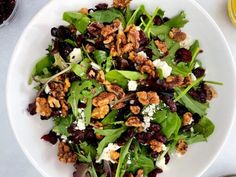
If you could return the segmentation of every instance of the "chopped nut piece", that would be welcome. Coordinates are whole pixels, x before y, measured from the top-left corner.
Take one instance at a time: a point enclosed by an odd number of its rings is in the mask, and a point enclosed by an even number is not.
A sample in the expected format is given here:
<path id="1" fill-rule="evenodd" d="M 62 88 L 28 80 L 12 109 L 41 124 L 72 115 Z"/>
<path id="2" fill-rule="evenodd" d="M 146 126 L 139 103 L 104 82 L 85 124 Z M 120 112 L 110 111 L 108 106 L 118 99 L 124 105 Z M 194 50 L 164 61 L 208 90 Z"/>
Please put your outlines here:
<path id="1" fill-rule="evenodd" d="M 125 96 L 125 94 L 123 90 L 120 86 L 116 85 L 108 84 L 106 86 L 107 91 L 108 91 L 115 94 L 116 95 L 118 99 L 124 98 Z"/>
<path id="2" fill-rule="evenodd" d="M 122 102 L 116 104 L 111 108 L 118 110 L 124 107 L 125 107 L 126 104 Z"/>
<path id="3" fill-rule="evenodd" d="M 140 113 L 141 108 L 138 106 L 130 106 L 130 109 L 132 113 L 136 115 Z"/>
<path id="4" fill-rule="evenodd" d="M 60 100 L 60 102 L 62 109 L 61 107 L 62 116 L 64 116 L 64 117 L 68 115 L 68 111 L 69 109 L 66 101 L 64 100 Z"/>
<path id="5" fill-rule="evenodd" d="M 115 94 L 113 93 L 103 92 L 101 93 L 97 96 L 94 98 L 93 97 L 92 103 L 94 106 L 99 107 L 106 105 L 108 105 L 111 101 L 115 99 Z"/>
<path id="6" fill-rule="evenodd" d="M 97 107 L 93 109 L 92 114 L 92 118 L 97 119 L 103 119 L 109 112 L 109 106 L 107 105 L 102 105 L 104 106 Z"/>
<path id="7" fill-rule="evenodd" d="M 36 100 L 36 112 L 40 114 L 42 116 L 46 117 L 50 117 L 50 116 L 52 112 L 52 110 L 49 106 L 48 102 L 46 98 L 37 97 Z"/>
<path id="8" fill-rule="evenodd" d="M 138 97 L 139 102 L 143 104 L 143 105 L 154 104 L 159 104 L 160 102 L 159 96 L 158 96 L 156 92 L 150 92 L 152 91 L 148 92 L 142 91 L 143 92 L 138 92 L 136 93 Z"/>
<path id="9" fill-rule="evenodd" d="M 175 88 L 174 87 L 183 85 L 184 78 L 182 76 L 176 75 L 178 76 L 168 76 L 166 79 L 166 81 L 167 87 L 171 88 Z"/>
<path id="10" fill-rule="evenodd" d="M 135 25 L 130 25 L 126 27 L 125 32 L 128 32 L 127 38 L 127 42 L 130 43 L 132 43 L 134 48 L 137 49 L 138 49 L 140 44 L 139 45 L 140 40 L 139 31 Z"/>
<path id="11" fill-rule="evenodd" d="M 176 147 L 176 151 L 181 154 L 184 155 L 187 151 L 188 146 L 186 142 L 184 141 L 186 140 L 179 140 Z"/>
<path id="12" fill-rule="evenodd" d="M 68 163 L 75 163 L 77 160 L 77 156 L 66 143 L 62 142 L 61 141 L 58 145 L 58 157 L 61 162 Z"/>
<path id="13" fill-rule="evenodd" d="M 188 112 L 186 112 L 183 116 L 183 126 L 189 125 L 192 121 L 192 113 Z"/>
<path id="14" fill-rule="evenodd" d="M 117 161 L 119 159 L 120 155 L 120 153 L 115 151 L 110 151 L 110 156 L 113 161 Z"/>
<path id="15" fill-rule="evenodd" d="M 96 73 L 94 69 L 90 68 L 91 69 L 88 69 L 87 75 L 89 79 L 93 79 L 96 78 Z"/>
<path id="16" fill-rule="evenodd" d="M 143 126 L 143 122 L 141 122 L 141 121 L 138 117 L 134 116 L 130 116 L 132 117 L 129 117 L 127 121 L 125 123 L 126 126 L 131 127 L 142 127 Z"/>
<path id="17" fill-rule="evenodd" d="M 51 96 L 48 97 L 48 102 L 50 107 L 52 108 L 56 107 L 54 108 L 60 108 L 61 106 L 59 101 L 55 98 Z"/>
<path id="18" fill-rule="evenodd" d="M 186 33 L 182 32 L 179 28 L 172 28 L 170 32 L 169 33 L 169 37 L 174 40 L 178 42 L 184 41 L 185 40 L 187 36 Z"/>
<path id="19" fill-rule="evenodd" d="M 107 37 L 111 35 L 117 31 L 118 31 L 118 29 L 121 23 L 119 20 L 114 20 L 112 24 L 110 25 L 106 25 L 106 26 L 102 28 L 101 33 L 103 37 Z"/>
<path id="20" fill-rule="evenodd" d="M 104 83 L 105 79 L 105 75 L 103 71 L 101 69 L 98 73 L 96 80 L 102 83 Z"/>
<path id="21" fill-rule="evenodd" d="M 136 177 L 143 177 L 144 175 L 144 170 L 143 169 L 139 169 L 137 172 L 137 173 Z"/>
<path id="22" fill-rule="evenodd" d="M 216 97 L 217 95 L 217 93 L 213 87 L 205 84 L 204 87 L 204 88 L 206 91 L 207 96 L 207 100 L 209 101 Z"/>
<path id="23" fill-rule="evenodd" d="M 94 46 L 90 45 L 91 44 L 86 44 L 85 48 L 88 53 L 92 53 L 95 49 Z"/>
<path id="24" fill-rule="evenodd" d="M 88 27 L 87 29 L 89 33 L 93 35 L 93 36 L 97 36 L 101 35 L 101 31 L 104 26 L 103 24 L 95 22 L 92 22 Z"/>
<path id="25" fill-rule="evenodd" d="M 88 15 L 88 9 L 86 8 L 81 8 L 79 12 L 84 15 Z"/>
<path id="26" fill-rule="evenodd" d="M 71 86 L 71 82 L 70 84 L 69 78 L 66 78 L 64 82 L 65 83 L 64 86 L 64 91 L 65 93 L 68 92 L 68 91 Z"/>
<path id="27" fill-rule="evenodd" d="M 167 54 L 168 50 L 166 43 L 162 41 L 158 40 L 156 40 L 155 43 L 157 47 L 161 52 L 165 54 L 166 52 Z"/>
<path id="28" fill-rule="evenodd" d="M 128 7 L 131 1 L 132 0 L 114 0 L 113 2 L 113 6 L 116 8 L 124 9 L 124 8 Z"/>
<path id="29" fill-rule="evenodd" d="M 108 44 L 114 41 L 114 39 L 113 35 L 109 35 L 111 36 L 107 36 L 106 38 L 103 42 L 104 44 Z"/>
<path id="30" fill-rule="evenodd" d="M 153 151 L 157 152 L 161 152 L 163 147 L 163 143 L 158 141 L 154 139 L 155 140 L 151 140 L 150 142 L 150 146 Z"/>
<path id="31" fill-rule="evenodd" d="M 191 75 L 188 75 L 188 76 L 184 78 L 183 83 L 182 82 L 181 87 L 186 87 L 190 85 L 191 85 L 192 82 Z"/>

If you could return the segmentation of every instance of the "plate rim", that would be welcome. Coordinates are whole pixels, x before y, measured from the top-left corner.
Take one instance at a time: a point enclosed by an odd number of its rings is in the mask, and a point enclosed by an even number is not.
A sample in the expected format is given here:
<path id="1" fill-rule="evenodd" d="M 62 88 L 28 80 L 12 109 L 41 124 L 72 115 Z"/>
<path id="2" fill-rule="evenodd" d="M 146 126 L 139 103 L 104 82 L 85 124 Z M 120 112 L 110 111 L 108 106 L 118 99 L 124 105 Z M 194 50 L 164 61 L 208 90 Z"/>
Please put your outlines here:
<path id="1" fill-rule="evenodd" d="M 12 53 L 10 62 L 8 66 L 8 67 L 5 90 L 5 101 L 7 108 L 7 115 L 9 119 L 11 128 L 13 131 L 14 137 L 16 138 L 18 145 L 19 143 L 20 148 L 30 162 L 37 171 L 44 177 L 50 177 L 40 166 L 35 160 L 24 146 L 17 134 L 16 130 L 14 127 L 13 119 L 11 115 L 11 113 L 9 95 L 8 89 L 10 84 L 10 73 L 14 65 L 12 64 L 15 62 L 16 58 L 15 56 L 19 47 L 20 42 L 24 37 L 27 33 L 26 33 L 32 24 L 35 20 L 42 12 L 45 9 L 56 1 L 57 0 L 53 0 L 48 2 L 39 10 L 36 13 L 26 26 L 23 31 L 21 35 L 18 39 Z M 234 70 L 233 71 L 235 78 L 236 76 L 236 63 L 233 55 L 227 40 L 226 39 L 223 33 L 218 25 L 215 21 L 210 15 L 197 1 L 193 0 L 189 0 L 190 3 L 202 13 L 213 26 L 217 31 L 219 35 L 223 40 L 226 48 L 230 57 L 230 59 L 233 65 Z M 228 139 L 233 126 L 233 124 L 235 121 L 236 114 L 236 110 L 235 108 L 232 112 L 232 117 L 231 119 L 229 128 L 224 136 L 224 139 L 222 143 L 218 148 L 216 152 L 208 164 L 202 170 L 198 172 L 197 176 L 199 176 L 203 175 L 206 171 L 213 163 L 219 155 Z M 236 100 L 233 101 L 234 105 L 236 105 Z M 236 90 L 234 94 L 235 96 L 236 94 Z"/>

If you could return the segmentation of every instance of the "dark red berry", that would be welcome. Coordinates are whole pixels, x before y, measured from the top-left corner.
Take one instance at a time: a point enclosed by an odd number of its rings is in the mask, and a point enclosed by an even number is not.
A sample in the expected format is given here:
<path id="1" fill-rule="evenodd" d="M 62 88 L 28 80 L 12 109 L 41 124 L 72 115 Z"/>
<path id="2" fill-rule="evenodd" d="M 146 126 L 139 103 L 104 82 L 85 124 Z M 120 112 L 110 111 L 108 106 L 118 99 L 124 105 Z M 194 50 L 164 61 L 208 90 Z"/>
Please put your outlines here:
<path id="1" fill-rule="evenodd" d="M 193 73 L 196 77 L 197 78 L 199 78 L 205 75 L 205 69 L 204 69 L 200 67 L 197 68 L 192 71 Z"/>
<path id="2" fill-rule="evenodd" d="M 157 168 L 151 171 L 148 175 L 148 177 L 156 177 L 157 175 L 158 174 L 163 172 L 163 170 L 157 167 Z"/>
<path id="3" fill-rule="evenodd" d="M 167 142 L 167 138 L 163 135 L 160 133 L 156 133 L 155 136 L 156 139 L 161 142 L 165 144 Z"/>
<path id="4" fill-rule="evenodd" d="M 168 153 L 164 156 L 165 158 L 165 164 L 167 165 L 169 163 L 170 159 L 170 155 Z"/>
<path id="5" fill-rule="evenodd" d="M 53 37 L 57 37 L 57 33 L 58 29 L 55 27 L 54 26 L 51 30 L 51 34 Z"/>
<path id="6" fill-rule="evenodd" d="M 108 8 L 108 4 L 104 3 L 99 3 L 101 4 L 98 4 L 95 6 L 96 10 L 106 10 Z"/>
<path id="7" fill-rule="evenodd" d="M 42 139 L 54 145 L 55 143 L 56 145 L 57 141 L 58 138 L 55 132 L 51 131 L 47 134 L 42 136 L 41 139 Z"/>
<path id="8" fill-rule="evenodd" d="M 186 63 L 191 62 L 192 58 L 192 54 L 191 51 L 188 50 L 184 48 L 181 48 L 177 50 L 175 54 L 175 60 L 177 63 L 180 62 L 184 62 Z"/>
<path id="9" fill-rule="evenodd" d="M 201 117 L 199 114 L 195 113 L 193 115 L 194 124 L 195 122 L 196 124 L 200 121 Z"/>
<path id="10" fill-rule="evenodd" d="M 160 154 L 156 151 L 152 151 L 151 154 L 152 159 L 153 158 L 157 158 L 159 155 Z"/>
<path id="11" fill-rule="evenodd" d="M 152 123 L 149 128 L 151 131 L 158 132 L 160 131 L 160 125 L 156 124 L 154 124 Z"/>
<path id="12" fill-rule="evenodd" d="M 155 25 L 159 25 L 158 26 L 163 24 L 164 23 L 161 17 L 160 16 L 156 16 L 153 21 Z"/>
<path id="13" fill-rule="evenodd" d="M 29 103 L 27 110 L 30 114 L 31 115 L 35 115 L 36 113 L 36 103 L 35 102 L 30 104 Z"/>

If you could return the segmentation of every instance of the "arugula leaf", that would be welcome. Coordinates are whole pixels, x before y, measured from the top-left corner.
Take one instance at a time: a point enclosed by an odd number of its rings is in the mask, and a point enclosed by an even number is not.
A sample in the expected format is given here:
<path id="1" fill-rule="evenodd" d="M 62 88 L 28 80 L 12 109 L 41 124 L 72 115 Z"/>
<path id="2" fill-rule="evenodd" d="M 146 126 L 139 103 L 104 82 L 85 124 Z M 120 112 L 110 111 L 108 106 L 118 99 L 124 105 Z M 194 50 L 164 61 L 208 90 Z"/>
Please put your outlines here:
<path id="1" fill-rule="evenodd" d="M 152 40 L 149 45 L 149 47 L 152 51 L 153 55 L 152 60 L 154 60 L 160 58 L 161 54 L 160 51 L 156 46 L 154 40 Z"/>
<path id="2" fill-rule="evenodd" d="M 204 117 L 201 118 L 198 124 L 195 125 L 194 128 L 195 131 L 200 133 L 201 134 L 206 138 L 210 136 L 214 131 L 215 127 L 211 120 L 204 116 Z"/>
<path id="3" fill-rule="evenodd" d="M 87 58 L 83 59 L 80 63 L 81 64 L 77 64 L 73 63 L 71 64 L 72 68 L 72 70 L 75 74 L 83 79 L 86 79 L 87 76 L 86 73 L 90 65 L 89 63 L 89 59 Z"/>
<path id="4" fill-rule="evenodd" d="M 198 113 L 201 116 L 205 115 L 206 113 L 207 108 L 208 110 L 209 104 L 207 103 L 203 104 L 195 100 L 190 96 L 188 94 L 184 94 L 186 95 L 183 95 L 179 101 L 182 104 L 192 112 L 194 113 Z M 178 96 L 179 95 L 183 92 L 183 89 L 177 88 L 175 88 L 175 90 Z"/>
<path id="5" fill-rule="evenodd" d="M 55 63 L 54 61 L 53 66 L 56 67 L 56 66 L 60 68 L 62 70 L 63 70 L 68 67 L 68 65 L 65 61 L 61 56 L 59 53 L 55 53 L 57 54 L 54 54 Z"/>
<path id="6" fill-rule="evenodd" d="M 192 70 L 194 68 L 195 62 L 194 62 L 196 58 L 200 51 L 200 45 L 198 40 L 195 40 L 193 44 L 190 46 L 190 50 L 192 54 L 192 59 L 190 63 L 191 69 Z"/>
<path id="7" fill-rule="evenodd" d="M 120 19 L 121 20 L 123 25 L 124 25 L 125 20 L 123 15 L 119 10 L 114 8 L 109 8 L 111 9 L 103 10 L 99 10 L 92 13 L 90 13 L 90 15 L 94 21 L 102 23 L 110 23 L 114 20 L 116 19 Z"/>
<path id="8" fill-rule="evenodd" d="M 140 5 L 135 11 L 129 20 L 127 24 L 127 26 L 131 24 L 135 24 L 143 13 L 145 12 L 145 6 L 144 5 Z"/>
<path id="9" fill-rule="evenodd" d="M 111 70 L 113 64 L 112 61 L 112 56 L 109 56 L 109 58 L 108 56 L 106 60 L 105 71 L 108 72 Z"/>
<path id="10" fill-rule="evenodd" d="M 163 24 L 167 26 L 170 28 L 177 27 L 175 28 L 180 28 L 184 27 L 185 24 L 189 22 L 188 21 L 186 18 L 186 15 L 184 11 L 181 11 L 179 14 Z"/>
<path id="11" fill-rule="evenodd" d="M 128 156 L 130 146 L 132 142 L 133 139 L 131 139 L 121 148 L 120 155 L 118 165 L 116 171 L 115 177 L 121 177 L 124 175 L 120 175 L 121 173 L 122 166 L 124 165 L 127 154 Z"/>
<path id="12" fill-rule="evenodd" d="M 92 105 L 92 98 L 89 98 L 87 101 L 85 111 L 84 109 L 85 117 L 85 123 L 87 127 L 90 123 L 91 119 Z"/>
<path id="13" fill-rule="evenodd" d="M 109 134 L 105 133 L 105 131 L 105 129 L 102 134 L 106 135 L 100 142 L 98 145 L 97 152 L 98 155 L 102 155 L 101 154 L 103 150 L 108 144 L 113 142 L 117 140 L 123 132 L 125 132 L 127 128 L 125 127 L 120 127 L 122 128 L 112 129 L 112 131 L 113 132 Z M 107 131 L 110 132 L 111 130 L 106 130 Z M 96 131 L 98 131 L 97 129 Z"/>
<path id="14" fill-rule="evenodd" d="M 96 50 L 93 52 L 94 56 L 94 57 L 96 61 L 99 66 L 102 66 L 102 63 L 107 60 L 107 53 L 105 51 L 101 50 Z"/>
<path id="15" fill-rule="evenodd" d="M 80 91 L 79 82 L 73 82 L 71 86 L 69 91 L 69 95 L 68 100 L 67 100 L 70 105 L 72 109 L 73 114 L 77 117 L 78 115 L 78 104 L 80 97 Z"/>
<path id="16" fill-rule="evenodd" d="M 105 125 L 107 124 L 110 124 L 114 122 L 118 113 L 118 110 L 113 110 L 100 122 Z"/>
<path id="17" fill-rule="evenodd" d="M 70 115 L 66 117 L 55 117 L 53 121 L 54 121 L 54 125 L 53 130 L 55 133 L 58 133 L 62 135 L 69 136 L 69 134 L 67 130 L 67 129 L 71 124 L 73 121 L 73 117 L 74 116 Z"/>
<path id="18" fill-rule="evenodd" d="M 90 17 L 89 19 L 86 15 L 84 15 L 78 12 L 64 12 L 63 16 L 63 20 L 67 21 L 69 23 L 74 25 L 79 32 L 83 34 L 86 30 L 88 25 L 89 25 L 90 21 Z"/>
<path id="19" fill-rule="evenodd" d="M 156 16 L 157 15 L 160 8 L 156 8 L 152 16 L 149 20 L 145 28 L 144 27 L 144 31 L 149 37 L 150 35 L 149 34 L 151 26 L 153 26 L 154 22 L 153 21 Z"/>
<path id="20" fill-rule="evenodd" d="M 147 75 L 139 73 L 140 72 L 132 71 L 118 70 L 114 70 L 116 71 L 123 75 L 124 77 L 130 80 L 133 80 L 134 81 L 143 79 L 147 78 Z"/>
<path id="21" fill-rule="evenodd" d="M 130 7 L 129 5 L 126 9 L 125 14 L 125 20 L 128 25 L 128 21 L 130 20 L 133 13 L 133 12 Z"/>
<path id="22" fill-rule="evenodd" d="M 114 83 L 124 88 L 126 88 L 128 84 L 128 80 L 121 74 L 117 71 L 116 70 L 112 70 L 108 72 L 108 74 L 107 72 L 105 76 L 106 80 L 107 80 L 112 83 Z"/>
<path id="23" fill-rule="evenodd" d="M 86 141 L 84 142 L 83 142 L 79 144 L 81 150 L 82 149 L 84 152 L 85 156 L 86 156 L 90 155 L 93 160 L 96 156 L 96 150 L 94 146 L 90 144 L 89 145 Z"/>

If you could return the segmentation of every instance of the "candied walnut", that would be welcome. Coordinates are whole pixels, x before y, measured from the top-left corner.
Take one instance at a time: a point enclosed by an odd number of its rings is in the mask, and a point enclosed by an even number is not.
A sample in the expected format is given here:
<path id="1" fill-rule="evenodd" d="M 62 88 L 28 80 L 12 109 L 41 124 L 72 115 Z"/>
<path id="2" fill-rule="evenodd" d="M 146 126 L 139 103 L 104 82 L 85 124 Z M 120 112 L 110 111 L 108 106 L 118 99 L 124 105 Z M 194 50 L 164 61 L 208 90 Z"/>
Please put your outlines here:
<path id="1" fill-rule="evenodd" d="M 140 113 L 141 108 L 138 106 L 130 106 L 130 109 L 132 113 L 136 115 Z"/>
<path id="2" fill-rule="evenodd" d="M 185 126 L 191 124 L 192 120 L 193 120 L 192 117 L 192 113 L 188 112 L 186 112 L 183 116 L 183 126 Z"/>
<path id="3" fill-rule="evenodd" d="M 122 102 L 118 103 L 111 107 L 114 109 L 118 110 L 125 107 L 127 105 L 125 103 Z"/>
<path id="4" fill-rule="evenodd" d="M 166 52 L 167 54 L 168 50 L 166 43 L 162 41 L 158 40 L 156 40 L 155 43 L 157 47 L 161 52 L 165 54 Z"/>
<path id="5" fill-rule="evenodd" d="M 118 99 L 124 98 L 125 97 L 125 93 L 121 87 L 117 85 L 107 84 L 106 87 L 107 91 L 108 91 L 115 94 L 116 95 Z"/>
<path id="6" fill-rule="evenodd" d="M 144 170 L 143 169 L 139 169 L 137 172 L 136 177 L 143 177 L 144 175 Z"/>
<path id="7" fill-rule="evenodd" d="M 59 82 L 51 82 L 48 84 L 51 91 L 51 95 L 57 99 L 60 100 L 64 99 L 65 95 L 64 88 L 64 84 L 58 81 Z"/>
<path id="8" fill-rule="evenodd" d="M 159 153 L 160 152 L 162 151 L 163 147 L 163 143 L 158 141 L 154 139 L 155 140 L 151 140 L 149 144 L 150 144 L 150 148 L 154 151 Z"/>
<path id="9" fill-rule="evenodd" d="M 104 44 L 108 44 L 114 41 L 114 39 L 113 35 L 109 35 L 111 36 L 107 36 L 103 42 Z"/>
<path id="10" fill-rule="evenodd" d="M 123 55 L 124 53 L 128 53 L 132 51 L 133 49 L 133 44 L 131 43 L 129 43 L 125 45 L 124 46 L 122 49 L 122 50 Z"/>
<path id="11" fill-rule="evenodd" d="M 134 48 L 134 49 L 138 49 L 140 45 L 139 43 L 140 41 L 140 33 L 138 29 L 135 25 L 132 24 L 132 25 L 127 26 L 125 30 L 125 32 L 129 33 L 127 35 L 127 41 L 128 43 L 132 43 Z"/>
<path id="12" fill-rule="evenodd" d="M 107 105 L 102 105 L 104 106 L 97 107 L 93 109 L 92 114 L 92 118 L 97 119 L 103 119 L 109 112 L 109 106 Z"/>
<path id="13" fill-rule="evenodd" d="M 97 121 L 93 124 L 92 125 L 93 127 L 97 129 L 103 129 L 103 124 L 101 122 Z M 101 135 L 97 133 L 95 135 L 98 140 L 101 140 L 104 136 Z"/>
<path id="14" fill-rule="evenodd" d="M 37 97 L 36 100 L 36 112 L 38 113 L 42 116 L 46 117 L 50 117 L 51 113 L 52 113 L 52 109 L 50 107 L 46 98 Z"/>
<path id="15" fill-rule="evenodd" d="M 92 79 L 96 78 L 96 72 L 93 68 L 89 68 L 87 72 L 88 79 Z"/>
<path id="16" fill-rule="evenodd" d="M 179 140 L 176 146 L 176 150 L 178 154 L 179 153 L 183 155 L 187 152 L 188 144 L 184 141 L 186 140 Z"/>
<path id="17" fill-rule="evenodd" d="M 124 9 L 124 8 L 128 7 L 131 1 L 132 0 L 113 0 L 113 6 L 116 8 Z"/>
<path id="18" fill-rule="evenodd" d="M 141 121 L 138 117 L 134 116 L 130 116 L 132 117 L 129 117 L 127 121 L 125 123 L 126 126 L 131 127 L 143 127 L 143 122 L 141 122 Z"/>
<path id="19" fill-rule="evenodd" d="M 85 48 L 88 53 L 92 53 L 95 49 L 94 46 L 90 45 L 91 44 L 86 44 Z"/>
<path id="20" fill-rule="evenodd" d="M 139 102 L 144 105 L 153 104 L 159 104 L 160 102 L 159 96 L 158 96 L 156 92 L 150 92 L 152 91 L 148 92 L 143 91 L 141 92 L 137 92 L 136 94 L 138 97 Z"/>
<path id="21" fill-rule="evenodd" d="M 66 101 L 64 100 L 60 100 L 61 108 L 61 113 L 63 117 L 64 115 L 64 117 L 68 115 L 68 112 L 69 108 Z"/>
<path id="22" fill-rule="evenodd" d="M 205 84 L 204 87 L 205 92 L 206 90 L 206 99 L 209 101 L 216 97 L 217 95 L 217 93 L 213 87 Z"/>
<path id="23" fill-rule="evenodd" d="M 178 42 L 184 41 L 185 40 L 187 36 L 186 33 L 182 32 L 179 28 L 172 28 L 170 32 L 169 33 L 169 37 L 174 40 Z"/>
<path id="24" fill-rule="evenodd" d="M 110 156 L 113 161 L 117 162 L 118 158 L 119 160 L 120 154 L 120 153 L 115 151 L 110 151 Z"/>
<path id="25" fill-rule="evenodd" d="M 118 51 L 117 53 L 116 46 L 114 45 L 112 45 L 110 49 L 110 55 L 113 57 L 118 56 Z"/>
<path id="26" fill-rule="evenodd" d="M 101 34 L 103 37 L 107 37 L 113 34 L 117 31 L 118 31 L 118 29 L 121 24 L 122 23 L 118 20 L 114 20 L 112 24 L 110 25 L 106 25 L 106 26 L 102 28 L 101 33 Z"/>
<path id="27" fill-rule="evenodd" d="M 182 82 L 181 87 L 186 87 L 190 85 L 191 85 L 192 81 L 191 75 L 188 75 L 188 76 L 184 78 L 183 83 Z"/>
<path id="28" fill-rule="evenodd" d="M 84 15 L 88 15 L 88 9 L 86 8 L 81 8 L 79 12 Z"/>
<path id="29" fill-rule="evenodd" d="M 51 96 L 48 97 L 48 102 L 50 107 L 52 108 L 56 107 L 54 108 L 60 108 L 61 106 L 59 100 L 58 100 L 55 98 Z"/>
<path id="30" fill-rule="evenodd" d="M 94 36 L 98 36 L 101 35 L 101 31 L 104 26 L 103 24 L 95 22 L 92 22 L 87 28 L 87 29 L 90 34 Z"/>
<path id="31" fill-rule="evenodd" d="M 61 162 L 68 163 L 75 163 L 77 160 L 77 156 L 66 143 L 62 142 L 61 141 L 58 145 L 58 157 Z"/>
<path id="32" fill-rule="evenodd" d="M 179 86 L 181 86 L 183 84 L 184 78 L 182 76 L 176 75 L 178 76 L 168 76 L 166 79 L 166 83 L 168 88 L 173 88 Z"/>
<path id="33" fill-rule="evenodd" d="M 107 105 L 113 100 L 115 99 L 115 94 L 113 93 L 103 92 L 101 93 L 92 100 L 92 104 L 97 107 Z"/>
<path id="34" fill-rule="evenodd" d="M 70 84 L 69 78 L 66 78 L 64 82 L 65 83 L 64 86 L 64 91 L 65 93 L 68 92 L 68 91 L 71 86 L 71 82 Z"/>
<path id="35" fill-rule="evenodd" d="M 104 83 L 105 79 L 105 75 L 103 71 L 104 70 L 100 70 L 98 73 L 96 80 L 102 83 Z"/>

